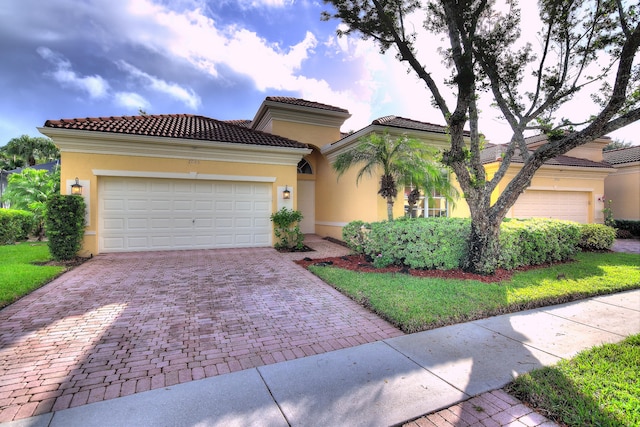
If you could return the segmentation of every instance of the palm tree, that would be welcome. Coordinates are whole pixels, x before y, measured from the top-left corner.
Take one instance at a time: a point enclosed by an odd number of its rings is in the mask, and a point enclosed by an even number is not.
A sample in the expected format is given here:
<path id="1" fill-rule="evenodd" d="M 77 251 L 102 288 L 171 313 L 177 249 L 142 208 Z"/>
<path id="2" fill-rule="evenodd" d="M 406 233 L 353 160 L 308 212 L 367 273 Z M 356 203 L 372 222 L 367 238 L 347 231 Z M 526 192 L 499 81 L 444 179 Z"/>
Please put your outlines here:
<path id="1" fill-rule="evenodd" d="M 434 189 L 445 194 L 453 194 L 449 181 L 442 181 L 442 167 L 433 161 L 434 152 L 422 142 L 403 135 L 395 138 L 385 132 L 381 134 L 373 133 L 363 140 L 353 149 L 338 156 L 333 166 L 339 178 L 348 170 L 357 165 L 362 165 L 355 180 L 357 184 L 365 174 L 371 176 L 380 174 L 380 188 L 377 193 L 387 201 L 387 212 L 389 221 L 393 220 L 393 205 L 398 193 L 398 186 L 411 185 L 430 190 Z"/>
<path id="2" fill-rule="evenodd" d="M 13 156 L 14 161 L 18 158 L 22 158 L 28 166 L 33 166 L 39 163 L 44 163 L 55 160 L 60 158 L 59 151 L 50 138 L 40 137 L 32 137 L 28 135 L 23 135 L 19 137 L 11 139 L 4 148 L 4 152 L 9 156 Z"/>

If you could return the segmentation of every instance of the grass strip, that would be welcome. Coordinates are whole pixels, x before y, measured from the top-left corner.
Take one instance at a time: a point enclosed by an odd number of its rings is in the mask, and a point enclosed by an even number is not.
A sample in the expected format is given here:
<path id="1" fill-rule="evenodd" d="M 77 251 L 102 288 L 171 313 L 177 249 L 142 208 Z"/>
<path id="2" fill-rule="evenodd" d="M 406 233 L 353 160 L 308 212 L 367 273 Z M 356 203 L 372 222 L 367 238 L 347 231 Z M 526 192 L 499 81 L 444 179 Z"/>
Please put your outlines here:
<path id="1" fill-rule="evenodd" d="M 0 308 L 10 304 L 16 300 L 50 281 L 64 271 L 65 267 L 36 265 L 33 263 L 44 263 L 51 259 L 47 244 L 40 242 L 36 243 L 24 242 L 16 245 L 0 246 Z"/>
<path id="2" fill-rule="evenodd" d="M 486 283 L 470 280 L 456 280 L 436 278 L 420 278 L 397 273 L 362 273 L 330 267 L 309 266 L 312 272 L 337 289 L 389 321 L 407 333 L 411 333 L 466 321 L 532 308 L 566 302 L 592 296 L 640 288 L 640 258 L 637 254 L 615 253 L 581 253 L 576 256 L 576 261 L 527 271 L 516 272 L 509 281 L 497 283 Z"/>
<path id="3" fill-rule="evenodd" d="M 640 426 L 640 420 L 640 342 L 640 335 L 633 335 L 620 343 L 603 345 L 582 352 L 570 360 L 563 360 L 556 365 L 533 371 L 519 377 L 505 389 L 509 392 L 530 405 L 537 411 L 556 422 L 569 426 Z"/>

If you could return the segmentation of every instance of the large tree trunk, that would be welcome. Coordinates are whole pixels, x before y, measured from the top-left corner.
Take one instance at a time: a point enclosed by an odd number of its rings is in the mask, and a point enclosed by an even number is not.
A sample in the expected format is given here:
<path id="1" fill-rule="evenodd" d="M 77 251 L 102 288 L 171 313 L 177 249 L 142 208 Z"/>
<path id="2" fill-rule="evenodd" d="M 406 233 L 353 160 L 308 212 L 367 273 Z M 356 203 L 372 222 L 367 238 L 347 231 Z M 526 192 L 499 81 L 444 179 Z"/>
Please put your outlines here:
<path id="1" fill-rule="evenodd" d="M 496 268 L 500 251 L 499 243 L 500 225 L 500 221 L 496 222 L 485 215 L 477 215 L 472 219 L 469 243 L 469 253 L 465 261 L 464 270 L 482 274 L 493 274 Z"/>

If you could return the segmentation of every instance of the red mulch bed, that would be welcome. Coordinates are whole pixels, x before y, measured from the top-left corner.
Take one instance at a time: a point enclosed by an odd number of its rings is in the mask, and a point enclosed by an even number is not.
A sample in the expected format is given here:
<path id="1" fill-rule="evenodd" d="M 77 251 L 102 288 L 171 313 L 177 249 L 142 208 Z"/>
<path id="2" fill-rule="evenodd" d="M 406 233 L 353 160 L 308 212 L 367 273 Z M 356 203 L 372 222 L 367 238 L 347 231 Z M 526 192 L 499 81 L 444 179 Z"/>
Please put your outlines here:
<path id="1" fill-rule="evenodd" d="M 384 268 L 375 268 L 372 264 L 367 261 L 363 255 L 348 255 L 348 256 L 314 259 L 308 259 L 296 261 L 296 263 L 306 268 L 310 265 L 319 264 L 330 265 L 334 267 L 360 272 L 381 273 L 400 273 L 418 277 L 426 277 L 450 279 L 475 280 L 487 283 L 494 283 L 509 280 L 516 271 L 524 271 L 536 268 L 541 268 L 549 266 L 549 264 L 523 267 L 512 270 L 499 269 L 492 275 L 483 275 L 466 272 L 460 269 L 450 270 L 432 270 L 412 269 L 407 267 L 397 266 L 391 266 Z"/>

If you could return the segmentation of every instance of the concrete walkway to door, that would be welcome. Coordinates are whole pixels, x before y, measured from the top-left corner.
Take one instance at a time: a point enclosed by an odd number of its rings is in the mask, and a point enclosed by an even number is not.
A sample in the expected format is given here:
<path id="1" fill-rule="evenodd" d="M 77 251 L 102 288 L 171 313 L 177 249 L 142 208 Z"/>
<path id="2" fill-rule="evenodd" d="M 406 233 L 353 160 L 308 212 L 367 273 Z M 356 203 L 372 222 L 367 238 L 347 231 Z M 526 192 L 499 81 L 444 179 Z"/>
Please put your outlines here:
<path id="1" fill-rule="evenodd" d="M 333 289 L 290 260 L 307 256 L 317 258 L 347 254 L 348 249 L 309 235 L 305 242 L 318 250 L 312 253 L 280 254 L 271 248 L 130 253 L 100 255 L 0 311 L 0 423 L 228 373 L 370 343 L 402 335 L 400 331 Z"/>

